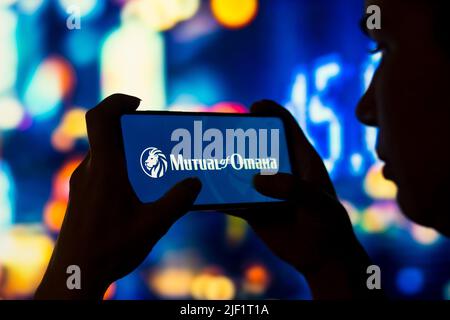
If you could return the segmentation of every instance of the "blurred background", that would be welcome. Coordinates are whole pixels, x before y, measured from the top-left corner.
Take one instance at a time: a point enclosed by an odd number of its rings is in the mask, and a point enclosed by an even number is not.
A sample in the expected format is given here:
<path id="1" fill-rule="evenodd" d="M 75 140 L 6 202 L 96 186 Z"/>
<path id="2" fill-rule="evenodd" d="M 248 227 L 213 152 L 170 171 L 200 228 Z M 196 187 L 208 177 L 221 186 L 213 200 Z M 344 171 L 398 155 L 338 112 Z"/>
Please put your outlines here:
<path id="1" fill-rule="evenodd" d="M 395 186 L 383 179 L 374 152 L 376 130 L 365 128 L 355 120 L 354 111 L 357 101 L 367 87 L 380 56 L 368 54 L 373 45 L 359 31 L 358 23 L 363 11 L 363 0 L 334 1 L 330 0 L 209 0 L 0 0 L 0 299 L 26 299 L 31 297 L 44 272 L 63 218 L 68 197 L 68 179 L 87 149 L 84 113 L 112 92 L 121 92 L 141 97 L 143 109 L 233 112 L 246 112 L 253 101 L 265 98 L 276 100 L 291 111 L 323 157 L 360 240 L 381 269 L 384 290 L 393 298 L 450 299 L 450 243 L 435 232 L 406 221 L 395 204 Z M 302 276 L 271 254 L 243 221 L 220 214 L 190 213 L 174 225 L 138 270 L 110 286 L 104 299 L 311 299 L 311 294 Z"/>

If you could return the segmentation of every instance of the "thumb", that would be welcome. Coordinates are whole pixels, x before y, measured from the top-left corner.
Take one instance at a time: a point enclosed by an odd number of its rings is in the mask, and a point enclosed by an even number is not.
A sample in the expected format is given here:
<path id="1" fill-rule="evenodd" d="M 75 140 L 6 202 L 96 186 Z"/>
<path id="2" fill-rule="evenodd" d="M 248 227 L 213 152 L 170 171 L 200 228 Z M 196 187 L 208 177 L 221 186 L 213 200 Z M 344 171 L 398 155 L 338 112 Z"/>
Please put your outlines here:
<path id="1" fill-rule="evenodd" d="M 157 201 L 149 205 L 151 207 L 150 211 L 153 218 L 157 217 L 162 223 L 166 222 L 171 224 L 191 209 L 194 202 L 200 192 L 202 186 L 200 180 L 197 178 L 188 178 L 178 183 L 161 198 Z"/>
<path id="2" fill-rule="evenodd" d="M 284 173 L 278 173 L 274 175 L 255 175 L 254 178 L 253 183 L 256 190 L 263 195 L 273 198 L 284 200 L 290 199 L 293 195 L 296 185 L 296 179 L 293 175 Z"/>
<path id="3" fill-rule="evenodd" d="M 289 200 L 295 197 L 296 189 L 296 182 L 297 178 L 290 174 L 282 173 L 278 173 L 274 175 L 262 175 L 258 174 L 253 177 L 253 184 L 257 192 L 258 192 L 265 196 L 281 200 Z M 265 202 L 264 204 L 255 208 L 249 208 L 238 210 L 229 210 L 224 213 L 244 219 L 253 226 L 265 224 L 272 224 L 278 219 L 274 219 L 274 213 L 279 212 L 284 212 L 284 219 L 279 220 L 285 221 L 287 214 L 289 211 L 287 207 L 288 203 L 286 202 Z"/>
<path id="4" fill-rule="evenodd" d="M 313 183 L 298 178 L 291 174 L 279 173 L 278 174 L 269 176 L 270 175 L 255 175 L 253 182 L 256 190 L 266 196 L 282 200 L 286 200 L 304 204 L 311 203 L 324 204 L 324 201 L 329 200 L 336 200 L 334 196 L 329 194 L 324 188 Z"/>

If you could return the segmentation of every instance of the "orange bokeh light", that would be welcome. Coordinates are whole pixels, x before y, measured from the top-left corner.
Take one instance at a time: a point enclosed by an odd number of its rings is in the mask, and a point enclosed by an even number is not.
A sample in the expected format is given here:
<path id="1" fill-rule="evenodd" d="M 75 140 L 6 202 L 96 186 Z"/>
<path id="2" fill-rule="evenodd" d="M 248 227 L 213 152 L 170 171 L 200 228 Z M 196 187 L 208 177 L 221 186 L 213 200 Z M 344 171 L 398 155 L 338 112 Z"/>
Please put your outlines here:
<path id="1" fill-rule="evenodd" d="M 114 283 L 112 283 L 107 289 L 104 295 L 103 300 L 109 300 L 113 299 L 116 291 L 116 284 Z"/>
<path id="2" fill-rule="evenodd" d="M 64 218 L 67 205 L 67 201 L 61 201 L 55 200 L 57 201 L 52 201 L 47 204 L 44 210 L 44 223 L 51 231 L 55 232 L 59 232 Z"/>
<path id="3" fill-rule="evenodd" d="M 69 180 L 71 176 L 74 171 L 78 166 L 82 160 L 81 158 L 73 158 L 63 165 L 61 169 L 57 173 L 54 179 L 53 186 L 53 199 L 58 200 L 62 200 L 67 201 L 69 193 Z"/>

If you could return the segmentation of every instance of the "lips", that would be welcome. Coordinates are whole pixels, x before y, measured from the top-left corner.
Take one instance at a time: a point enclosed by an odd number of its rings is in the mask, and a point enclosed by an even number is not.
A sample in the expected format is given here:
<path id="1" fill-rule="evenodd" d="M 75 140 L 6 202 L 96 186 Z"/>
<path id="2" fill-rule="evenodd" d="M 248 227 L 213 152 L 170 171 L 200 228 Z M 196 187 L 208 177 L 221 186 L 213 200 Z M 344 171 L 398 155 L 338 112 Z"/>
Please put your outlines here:
<path id="1" fill-rule="evenodd" d="M 385 156 L 381 150 L 377 148 L 377 154 L 380 160 L 384 162 L 385 163 L 382 169 L 382 173 L 385 178 L 392 181 L 394 180 L 394 173 Z"/>

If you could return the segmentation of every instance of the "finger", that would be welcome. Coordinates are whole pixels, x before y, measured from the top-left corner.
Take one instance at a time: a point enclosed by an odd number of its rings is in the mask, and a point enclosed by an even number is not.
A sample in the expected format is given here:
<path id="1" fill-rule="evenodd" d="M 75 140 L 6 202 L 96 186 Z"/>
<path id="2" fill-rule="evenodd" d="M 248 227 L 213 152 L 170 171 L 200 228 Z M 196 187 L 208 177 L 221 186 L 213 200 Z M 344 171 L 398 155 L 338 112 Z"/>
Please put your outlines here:
<path id="1" fill-rule="evenodd" d="M 295 191 L 295 181 L 297 178 L 290 174 L 282 173 L 276 173 L 278 174 L 267 176 L 269 175 L 254 175 L 253 184 L 256 190 L 263 195 L 272 198 L 280 200 L 288 200 L 292 198 Z M 224 213 L 244 219 L 252 224 L 259 223 L 273 222 L 274 218 L 273 214 L 277 212 L 283 212 L 285 221 L 290 210 L 287 210 L 287 203 L 275 201 L 277 202 L 266 202 L 259 206 L 247 208 L 226 210 Z"/>
<path id="2" fill-rule="evenodd" d="M 319 205 L 323 205 L 322 201 L 328 201 L 333 199 L 336 197 L 314 184 L 307 181 L 301 180 L 290 174 L 280 173 L 272 176 L 262 175 L 255 175 L 254 180 L 255 189 L 263 195 L 277 199 L 284 200 L 301 204 L 315 203 Z"/>
<path id="3" fill-rule="evenodd" d="M 141 100 L 135 97 L 122 94 L 114 94 L 105 99 L 95 107 L 86 113 L 86 123 L 91 154 L 93 158 L 104 157 L 111 159 L 111 152 L 116 152 L 122 150 L 123 146 L 120 127 L 120 117 L 128 112 L 135 111 Z"/>
<path id="4" fill-rule="evenodd" d="M 148 217 L 147 221 L 151 224 L 157 223 L 161 223 L 161 225 L 172 224 L 191 209 L 202 187 L 200 180 L 196 178 L 188 178 L 178 183 L 161 198 L 157 201 L 144 208 L 144 215 Z"/>
<path id="5" fill-rule="evenodd" d="M 286 200 L 292 198 L 295 188 L 295 180 L 296 178 L 292 175 L 283 173 L 279 173 L 271 176 L 265 175 L 255 175 L 253 181 L 254 186 L 257 191 L 263 195 L 273 198 L 277 199 Z"/>
<path id="6" fill-rule="evenodd" d="M 335 194 L 334 188 L 322 160 L 299 126 L 296 120 L 289 111 L 273 101 L 267 100 L 263 100 L 253 104 L 250 111 L 253 113 L 269 116 L 273 116 L 281 118 L 283 121 L 285 128 L 289 151 L 291 152 L 292 160 L 292 172 L 303 180 L 308 181 L 326 188 L 326 191 L 330 193 Z"/>

